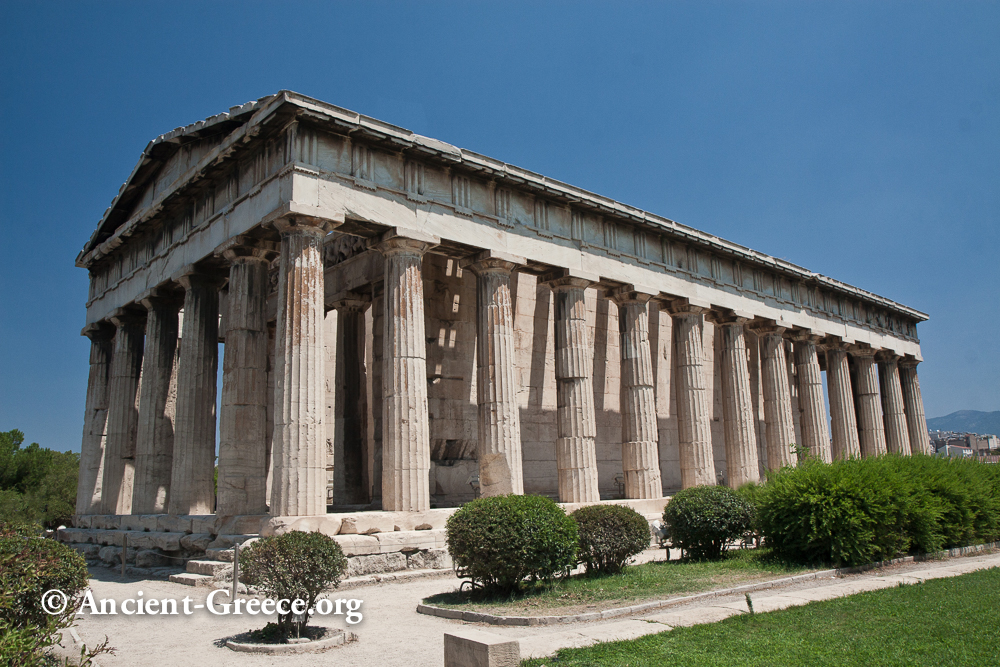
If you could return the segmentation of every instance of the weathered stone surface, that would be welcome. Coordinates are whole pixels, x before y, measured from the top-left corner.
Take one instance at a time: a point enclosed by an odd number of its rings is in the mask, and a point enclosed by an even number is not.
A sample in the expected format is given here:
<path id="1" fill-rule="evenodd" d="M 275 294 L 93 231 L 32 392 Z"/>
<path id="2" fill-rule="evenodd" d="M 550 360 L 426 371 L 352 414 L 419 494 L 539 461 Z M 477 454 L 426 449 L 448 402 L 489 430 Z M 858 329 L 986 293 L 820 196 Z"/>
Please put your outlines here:
<path id="1" fill-rule="evenodd" d="M 338 534 L 342 524 L 342 520 L 339 516 L 331 515 L 327 516 L 305 517 L 273 517 L 260 527 L 260 535 L 264 537 L 283 534 L 291 530 L 300 530 L 306 532 L 318 532 L 331 536 Z"/>
<path id="2" fill-rule="evenodd" d="M 517 667 L 521 662 L 520 646 L 517 639 L 496 635 L 478 630 L 465 628 L 444 634 L 445 657 L 444 662 L 445 667 Z"/>
<path id="3" fill-rule="evenodd" d="M 258 534 L 269 519 L 267 515 L 261 514 L 259 515 L 250 515 L 223 517 L 218 529 L 218 533 L 229 534 Z"/>
<path id="4" fill-rule="evenodd" d="M 209 533 L 214 535 L 220 532 L 218 527 L 221 517 L 214 515 L 193 515 L 189 517 L 191 524 L 190 533 Z"/>
<path id="5" fill-rule="evenodd" d="M 187 534 L 180 538 L 180 544 L 181 548 L 187 551 L 205 551 L 214 538 L 213 535 L 205 533 L 200 533 L 196 534 Z"/>
<path id="6" fill-rule="evenodd" d="M 383 553 L 389 553 L 410 550 L 425 550 L 445 547 L 445 530 L 430 530 L 428 531 L 405 531 L 380 533 L 375 536 L 379 544 L 379 550 Z"/>
<path id="7" fill-rule="evenodd" d="M 704 365 L 705 357 L 703 343 L 704 309 L 683 300 L 677 300 L 667 305 L 674 322 L 676 357 L 677 407 L 679 452 L 682 486 L 686 488 L 699 485 L 716 485 L 716 478 L 711 436 L 710 398 L 707 391 Z"/>
<path id="8" fill-rule="evenodd" d="M 844 459 L 861 456 L 860 444 L 853 395 L 853 391 L 847 354 L 842 344 L 837 341 L 828 341 L 826 350 L 828 394 L 830 404 L 832 439 L 832 458 L 837 459 Z"/>
<path id="9" fill-rule="evenodd" d="M 102 515 L 93 515 L 91 522 L 91 528 L 99 530 L 115 530 L 120 528 L 121 522 L 121 517 L 116 515 L 100 514 Z"/>
<path id="10" fill-rule="evenodd" d="M 344 554 L 349 556 L 360 555 L 377 554 L 381 551 L 379 542 L 377 538 L 373 536 L 353 535 L 337 535 L 333 538 L 340 545 L 343 550 Z"/>
<path id="11" fill-rule="evenodd" d="M 796 463 L 796 457 L 791 445 L 795 444 L 795 433 L 788 373 L 782 327 L 765 324 L 757 327 L 761 350 L 761 372 L 763 391 L 768 459 L 768 466 L 772 471 Z"/>
<path id="12" fill-rule="evenodd" d="M 188 516 L 170 515 L 158 515 L 156 522 L 156 527 L 158 531 L 163 532 L 188 533 L 194 533 L 192 517 Z M 209 531 L 199 531 L 203 533 Z"/>
<path id="13" fill-rule="evenodd" d="M 907 455 L 911 455 L 911 447 L 898 366 L 898 357 L 888 354 L 883 356 L 879 366 L 879 373 L 887 450 L 892 453 Z"/>
<path id="14" fill-rule="evenodd" d="M 934 454 L 929 438 L 921 393 L 916 368 L 918 362 L 911 358 L 906 358 L 899 363 L 900 370 L 901 390 L 903 395 L 908 429 L 912 452 L 917 453 Z"/>
<path id="15" fill-rule="evenodd" d="M 745 318 L 723 314 L 713 316 L 713 320 L 722 336 L 722 382 L 723 416 L 725 428 L 726 468 L 727 483 L 733 489 L 746 483 L 760 481 L 753 398 L 751 392 L 747 350 L 744 332 Z"/>
<path id="16" fill-rule="evenodd" d="M 351 518 L 345 518 L 342 522 L 338 533 L 346 535 L 359 533 L 356 523 L 355 519 Z"/>
<path id="17" fill-rule="evenodd" d="M 326 232 L 325 225 L 311 223 L 299 218 L 280 219 L 275 224 L 281 234 L 281 251 L 278 275 L 278 311 L 275 366 L 276 372 L 273 444 L 273 476 L 270 511 L 274 516 L 312 516 L 326 512 L 325 488 L 326 472 L 322 361 L 324 341 L 324 287 L 322 241 Z"/>
<path id="18" fill-rule="evenodd" d="M 139 531 L 153 531 L 157 530 L 158 517 L 155 515 L 127 515 L 120 518 L 120 528 L 124 530 Z"/>
<path id="19" fill-rule="evenodd" d="M 106 431 L 109 402 L 109 383 L 111 372 L 115 327 L 107 323 L 93 323 L 81 332 L 91 340 L 90 359 L 90 369 L 88 381 L 77 495 L 76 512 L 80 515 L 88 515 L 101 511 L 103 468 L 106 444 Z"/>
<path id="20" fill-rule="evenodd" d="M 410 569 L 448 569 L 452 567 L 452 560 L 447 550 L 443 548 L 431 549 L 407 553 L 407 567 Z"/>
<path id="21" fill-rule="evenodd" d="M 134 514 L 166 513 L 172 472 L 177 361 L 179 326 L 178 312 L 183 302 L 175 295 L 155 292 L 142 300 L 147 310 L 145 348 L 143 359 L 136 444 L 135 483 L 133 489 L 132 510 Z"/>
<path id="22" fill-rule="evenodd" d="M 794 337 L 794 351 L 796 374 L 798 381 L 800 418 L 803 443 L 811 455 L 827 463 L 832 462 L 832 455 L 825 403 L 823 393 L 821 372 L 816 345 L 820 337 L 810 334 L 800 334 Z"/>
<path id="23" fill-rule="evenodd" d="M 356 556 L 348 558 L 348 566 L 344 576 L 351 577 L 388 572 L 393 572 L 407 569 L 407 557 L 401 553 L 384 553 L 386 554 Z"/>
<path id="24" fill-rule="evenodd" d="M 596 421 L 593 385 L 593 341 L 587 326 L 586 288 L 594 283 L 593 277 L 562 270 L 545 280 L 553 293 L 555 308 L 555 363 L 558 437 L 556 444 L 559 498 L 561 502 L 593 502 L 599 500 L 596 452 Z"/>
<path id="25" fill-rule="evenodd" d="M 177 397 L 175 410 L 173 463 L 170 487 L 169 513 L 180 515 L 212 513 L 214 504 L 214 483 L 216 422 L 215 418 L 218 357 L 219 277 L 211 274 L 193 273 L 179 277 L 179 281 L 185 290 L 183 330 L 180 344 L 177 377 Z"/>
<path id="26" fill-rule="evenodd" d="M 612 292 L 611 298 L 619 307 L 622 420 L 622 461 L 625 497 L 640 499 L 662 497 L 662 483 L 659 465 L 658 434 L 656 415 L 655 386 L 649 338 L 648 302 L 652 295 L 634 289 L 631 284 Z"/>
<path id="27" fill-rule="evenodd" d="M 136 433 L 138 420 L 138 393 L 143 353 L 145 320 L 142 313 L 120 309 L 112 319 L 117 328 L 111 370 L 107 424 L 107 436 L 103 468 L 103 478 L 101 490 L 101 513 L 119 515 L 131 513 Z"/>
<path id="28" fill-rule="evenodd" d="M 878 380 L 878 373 L 874 358 L 876 349 L 852 345 L 851 354 L 857 365 L 857 384 L 855 388 L 858 419 L 858 425 L 861 453 L 864 457 L 877 456 L 886 453 L 885 434 Z"/>
<path id="29" fill-rule="evenodd" d="M 78 543 L 69 545 L 87 559 L 92 559 L 99 558 L 100 546 L 93 544 Z"/>
<path id="30" fill-rule="evenodd" d="M 219 430 L 218 485 L 216 513 L 222 515 L 262 514 L 266 512 L 266 450 L 268 337 L 266 315 L 268 287 L 268 264 L 275 254 L 275 246 L 269 242 L 252 240 L 246 237 L 234 237 L 216 251 L 230 261 L 223 368 L 223 381 Z"/>
<path id="31" fill-rule="evenodd" d="M 158 551 L 146 549 L 138 551 L 135 556 L 135 566 L 141 568 L 165 567 L 173 564 L 171 560 Z"/>

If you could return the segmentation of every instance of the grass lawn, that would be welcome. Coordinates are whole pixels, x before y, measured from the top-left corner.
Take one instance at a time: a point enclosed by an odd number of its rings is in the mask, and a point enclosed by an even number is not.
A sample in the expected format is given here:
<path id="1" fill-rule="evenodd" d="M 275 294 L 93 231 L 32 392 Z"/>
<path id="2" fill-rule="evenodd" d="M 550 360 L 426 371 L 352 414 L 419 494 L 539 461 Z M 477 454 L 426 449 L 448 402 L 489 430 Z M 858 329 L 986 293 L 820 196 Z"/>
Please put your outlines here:
<path id="1" fill-rule="evenodd" d="M 515 616 L 567 614 L 626 606 L 643 601 L 705 591 L 806 572 L 807 568 L 776 561 L 766 549 L 728 551 L 724 559 L 713 562 L 672 561 L 647 563 L 628 567 L 620 574 L 596 577 L 578 575 L 549 584 L 537 583 L 514 597 L 488 597 L 477 591 L 451 592 L 429 597 L 423 602 L 443 607 L 458 608 L 501 615 Z"/>
<path id="2" fill-rule="evenodd" d="M 562 649 L 556 657 L 522 662 L 522 667 L 616 666 L 629 667 L 668 665 L 672 667 L 705 666 L 838 665 L 977 666 L 1000 664 L 1000 567 L 961 576 L 860 594 L 769 613 L 733 617 L 718 623 L 678 629 L 629 641 L 600 644 L 586 649 Z"/>

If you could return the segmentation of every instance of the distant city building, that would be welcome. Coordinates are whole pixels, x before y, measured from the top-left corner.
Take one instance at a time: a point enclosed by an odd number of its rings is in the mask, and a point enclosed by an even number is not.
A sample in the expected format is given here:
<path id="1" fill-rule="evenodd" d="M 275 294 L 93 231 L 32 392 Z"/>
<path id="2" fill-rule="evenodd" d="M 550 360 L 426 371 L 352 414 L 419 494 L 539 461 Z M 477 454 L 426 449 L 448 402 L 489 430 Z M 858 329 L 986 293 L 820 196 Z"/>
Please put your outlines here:
<path id="1" fill-rule="evenodd" d="M 929 431 L 930 440 L 936 452 L 943 456 L 994 456 L 1000 453 L 1000 439 L 996 435 L 988 434 L 984 435 L 971 433 L 962 433 L 947 431 Z"/>

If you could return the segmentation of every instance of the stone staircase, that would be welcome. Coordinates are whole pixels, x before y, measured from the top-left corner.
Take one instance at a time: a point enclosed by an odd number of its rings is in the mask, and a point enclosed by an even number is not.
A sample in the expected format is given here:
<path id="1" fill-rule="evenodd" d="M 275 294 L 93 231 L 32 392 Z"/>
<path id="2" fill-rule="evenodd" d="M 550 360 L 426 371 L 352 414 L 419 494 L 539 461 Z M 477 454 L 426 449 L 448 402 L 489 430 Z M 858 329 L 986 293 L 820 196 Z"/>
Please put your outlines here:
<path id="1" fill-rule="evenodd" d="M 168 579 L 172 582 L 192 586 L 211 587 L 222 581 L 231 581 L 234 555 L 233 547 L 226 548 L 210 548 L 206 550 L 203 558 L 193 559 L 187 561 L 185 572 L 171 575 Z M 257 535 L 243 535 L 239 536 L 228 536 L 236 539 L 241 544 L 259 536 Z"/>

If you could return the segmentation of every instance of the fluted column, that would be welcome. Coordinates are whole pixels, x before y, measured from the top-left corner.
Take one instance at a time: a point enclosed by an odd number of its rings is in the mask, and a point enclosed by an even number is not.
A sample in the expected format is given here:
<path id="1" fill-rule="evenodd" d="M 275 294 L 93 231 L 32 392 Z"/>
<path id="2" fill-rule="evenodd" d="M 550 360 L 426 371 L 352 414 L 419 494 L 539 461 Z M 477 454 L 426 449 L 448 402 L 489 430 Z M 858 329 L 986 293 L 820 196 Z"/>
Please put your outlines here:
<path id="1" fill-rule="evenodd" d="M 477 336 L 478 454 L 480 490 L 482 496 L 523 494 L 522 456 L 519 412 L 517 397 L 513 311 L 510 289 L 510 273 L 523 263 L 525 259 L 485 250 L 467 266 L 477 275 Z"/>
<path id="2" fill-rule="evenodd" d="M 916 367 L 919 362 L 912 358 L 905 358 L 899 361 L 899 368 L 901 387 L 905 408 L 907 425 L 912 453 L 934 454 L 929 438 L 922 398 Z"/>
<path id="3" fill-rule="evenodd" d="M 795 465 L 797 459 L 792 447 L 795 442 L 794 420 L 793 420 L 787 362 L 783 336 L 784 327 L 764 324 L 756 326 L 759 336 L 768 461 L 769 470 L 777 470 L 784 466 Z"/>
<path id="4" fill-rule="evenodd" d="M 138 421 L 138 393 L 143 353 L 145 320 L 144 313 L 132 310 L 118 309 L 111 319 L 117 328 L 115 336 L 109 387 L 109 401 L 101 499 L 102 514 L 131 514 L 136 434 Z"/>
<path id="5" fill-rule="evenodd" d="M 182 302 L 178 295 L 155 291 L 141 301 L 147 310 L 146 330 L 140 394 L 135 464 L 135 479 L 132 502 L 132 514 L 166 513 L 168 507 L 173 455 L 178 330 L 178 313 Z"/>
<path id="6" fill-rule="evenodd" d="M 384 255 L 384 344 L 382 384 L 383 388 L 383 451 L 382 504 L 383 510 L 402 511 L 423 511 L 430 507 L 429 473 L 430 469 L 430 445 L 426 363 L 425 315 L 422 272 L 422 257 L 434 241 L 390 235 L 375 247 Z"/>
<path id="7" fill-rule="evenodd" d="M 556 458 L 560 502 L 596 502 L 600 500 L 598 485 L 596 454 L 596 423 L 593 386 L 593 344 L 586 321 L 585 289 L 597 278 L 564 271 L 559 271 L 544 278 L 553 292 L 555 305 L 555 371 L 557 387 L 557 427 Z"/>
<path id="8" fill-rule="evenodd" d="M 275 368 L 274 428 L 272 442 L 274 466 L 270 508 L 272 516 L 299 516 L 326 514 L 326 474 L 324 361 L 324 288 L 323 241 L 327 226 L 302 219 L 280 219 L 274 223 L 281 236 L 279 272 Z"/>
<path id="9" fill-rule="evenodd" d="M 662 484 L 659 466 L 658 429 L 656 414 L 655 383 L 649 337 L 648 304 L 653 292 L 637 291 L 631 284 L 612 292 L 611 299 L 619 306 L 619 318 L 621 365 L 622 458 L 626 498 L 645 499 L 662 497 Z"/>
<path id="10" fill-rule="evenodd" d="M 893 453 L 905 455 L 911 455 L 911 448 L 898 367 L 898 355 L 886 352 L 882 352 L 879 364 L 879 372 L 886 441 L 887 451 Z"/>
<path id="11" fill-rule="evenodd" d="M 851 346 L 851 354 L 856 363 L 858 381 L 855 390 L 857 398 L 858 421 L 861 452 L 864 457 L 881 455 L 886 453 L 885 433 L 878 382 L 878 373 L 874 357 L 876 350 L 858 346 Z"/>
<path id="12" fill-rule="evenodd" d="M 819 340 L 818 336 L 806 333 L 797 335 L 793 338 L 794 344 L 794 358 L 798 383 L 801 432 L 804 446 L 808 448 L 809 454 L 827 463 L 832 462 L 832 453 L 822 383 L 822 377 L 816 345 Z"/>
<path id="13" fill-rule="evenodd" d="M 734 489 L 748 482 L 758 482 L 760 478 L 755 425 L 756 420 L 751 390 L 748 357 L 744 328 L 747 318 L 727 313 L 711 313 L 710 317 L 721 335 L 722 362 L 721 373 L 727 480 L 729 486 Z"/>
<path id="14" fill-rule="evenodd" d="M 174 425 L 174 446 L 168 510 L 170 514 L 204 515 L 213 513 L 215 496 L 213 480 L 214 474 L 216 434 L 216 402 L 218 354 L 219 289 L 223 281 L 214 274 L 191 273 L 176 278 L 185 290 L 183 319 L 177 376 L 177 394 Z"/>
<path id="15" fill-rule="evenodd" d="M 90 369 L 87 388 L 85 413 L 77 491 L 76 514 L 93 514 L 101 511 L 101 494 L 109 400 L 109 383 L 112 361 L 115 327 L 105 321 L 88 325 L 81 333 L 91 340 L 90 359 Z"/>
<path id="16" fill-rule="evenodd" d="M 678 299 L 667 305 L 675 326 L 676 384 L 680 460 L 682 487 L 686 488 L 699 485 L 717 485 L 711 434 L 711 398 L 707 389 L 704 351 L 703 347 L 704 309 L 690 304 L 683 299 Z"/>
<path id="17" fill-rule="evenodd" d="M 275 243 L 235 236 L 215 252 L 230 262 L 228 297 L 228 311 L 225 318 L 223 373 L 220 411 L 217 498 L 216 514 L 228 516 L 266 513 L 267 508 L 266 487 L 266 447 L 268 336 L 266 317 L 269 265 L 276 253 Z"/>
<path id="18" fill-rule="evenodd" d="M 860 444 L 848 357 L 842 343 L 836 340 L 828 340 L 826 344 L 827 382 L 831 416 L 832 444 L 832 459 L 857 458 L 861 456 Z"/>

